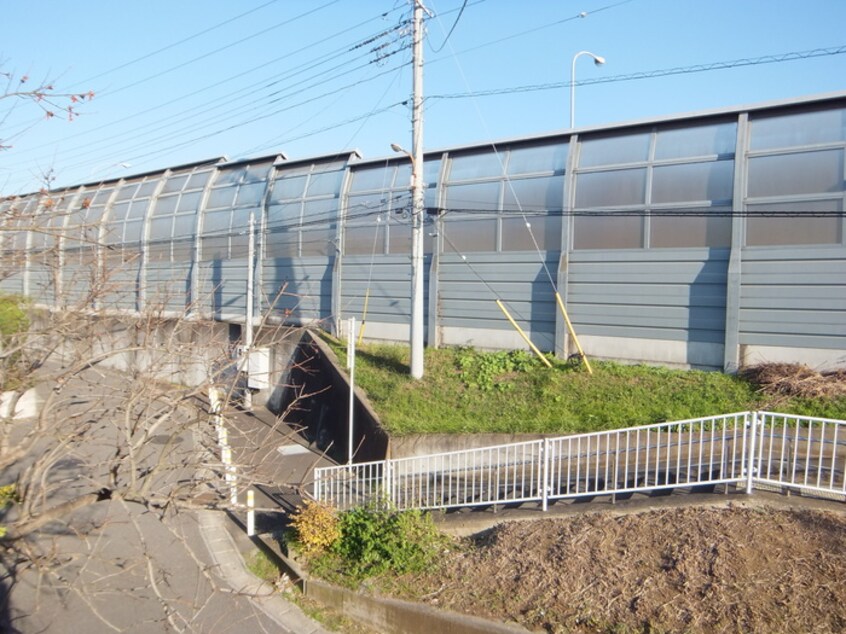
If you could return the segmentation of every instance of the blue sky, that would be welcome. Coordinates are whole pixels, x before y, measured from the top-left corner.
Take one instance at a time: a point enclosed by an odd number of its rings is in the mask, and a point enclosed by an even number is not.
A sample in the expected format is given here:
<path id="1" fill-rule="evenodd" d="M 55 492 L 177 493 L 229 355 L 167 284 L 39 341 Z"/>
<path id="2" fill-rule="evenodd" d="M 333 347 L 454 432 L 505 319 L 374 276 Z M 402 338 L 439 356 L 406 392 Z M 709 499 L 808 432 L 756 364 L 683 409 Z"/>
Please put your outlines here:
<path id="1" fill-rule="evenodd" d="M 357 149 L 367 158 L 386 156 L 393 141 L 411 148 L 409 97 L 411 93 L 410 36 L 396 27 L 411 14 L 409 0 L 147 0 L 140 2 L 41 0 L 0 0 L 4 26 L 0 52 L 4 72 L 52 81 L 58 91 L 95 92 L 94 100 L 81 106 L 75 121 L 47 120 L 37 106 L 0 99 L 0 139 L 13 147 L 0 152 L 0 194 L 21 193 L 38 189 L 41 175 L 52 169 L 56 187 L 122 176 L 225 155 L 232 159 L 283 152 L 293 159 Z M 569 88 L 559 85 L 550 89 L 448 99 L 442 96 L 569 82 L 572 55 L 585 49 L 608 59 L 601 68 L 581 57 L 575 79 L 617 78 L 610 82 L 577 86 L 576 126 L 590 126 L 842 90 L 846 89 L 846 54 L 827 54 L 811 58 L 625 81 L 633 74 L 820 49 L 846 49 L 846 0 L 469 0 L 447 41 L 464 0 L 426 0 L 435 16 L 427 21 L 424 146 L 434 148 L 551 132 L 569 127 Z M 393 53 L 381 61 L 371 49 L 383 45 L 378 51 Z"/>

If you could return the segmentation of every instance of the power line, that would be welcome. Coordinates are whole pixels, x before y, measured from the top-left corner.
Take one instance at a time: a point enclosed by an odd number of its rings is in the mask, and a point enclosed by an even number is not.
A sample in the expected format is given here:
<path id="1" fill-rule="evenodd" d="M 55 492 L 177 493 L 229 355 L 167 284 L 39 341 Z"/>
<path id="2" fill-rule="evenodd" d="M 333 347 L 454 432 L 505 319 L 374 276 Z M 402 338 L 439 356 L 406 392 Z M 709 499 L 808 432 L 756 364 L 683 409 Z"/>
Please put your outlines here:
<path id="1" fill-rule="evenodd" d="M 813 49 L 752 58 L 744 58 L 683 67 L 678 67 L 605 77 L 590 78 L 571 82 L 557 82 L 461 93 L 430 95 L 426 99 L 458 99 L 530 92 L 564 88 L 568 87 L 646 79 L 666 76 L 688 74 L 748 66 L 787 62 L 797 60 L 838 55 L 846 53 L 846 45 Z"/>
<path id="2" fill-rule="evenodd" d="M 258 11 L 272 4 L 278 2 L 278 0 L 269 0 L 269 1 L 242 13 L 204 29 L 184 38 L 124 63 L 97 74 L 84 80 L 80 81 L 78 85 L 87 84 L 102 77 L 123 69 L 195 39 L 229 24 Z"/>

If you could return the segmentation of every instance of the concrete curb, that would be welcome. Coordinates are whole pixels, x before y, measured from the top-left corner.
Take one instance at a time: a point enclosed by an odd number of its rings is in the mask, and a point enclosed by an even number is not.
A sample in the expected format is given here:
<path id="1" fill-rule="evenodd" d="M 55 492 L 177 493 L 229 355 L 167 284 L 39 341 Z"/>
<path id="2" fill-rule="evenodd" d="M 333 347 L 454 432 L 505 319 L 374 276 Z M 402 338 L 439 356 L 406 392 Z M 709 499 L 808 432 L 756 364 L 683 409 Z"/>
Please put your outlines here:
<path id="1" fill-rule="evenodd" d="M 249 596 L 251 602 L 282 628 L 282 632 L 289 634 L 330 634 L 330 632 L 304 614 L 299 607 L 283 598 L 272 585 L 259 579 L 247 570 L 241 553 L 225 525 L 229 518 L 221 511 L 199 511 L 198 516 L 198 523 L 202 537 L 220 575 L 234 592 Z"/>

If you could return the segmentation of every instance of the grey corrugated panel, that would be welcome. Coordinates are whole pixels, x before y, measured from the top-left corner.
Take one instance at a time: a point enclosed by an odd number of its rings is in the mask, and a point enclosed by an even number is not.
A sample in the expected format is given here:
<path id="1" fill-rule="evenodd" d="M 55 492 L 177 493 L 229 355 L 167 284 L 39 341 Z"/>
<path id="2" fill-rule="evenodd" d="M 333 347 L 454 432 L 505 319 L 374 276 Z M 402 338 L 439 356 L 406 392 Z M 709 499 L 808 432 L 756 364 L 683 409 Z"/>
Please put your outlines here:
<path id="1" fill-rule="evenodd" d="M 751 330 L 777 332 L 790 332 L 816 334 L 834 334 L 846 336 L 846 322 L 841 311 L 827 311 L 810 309 L 804 310 L 783 310 L 774 308 L 761 310 L 741 309 L 740 314 L 740 320 L 741 330 Z"/>
<path id="2" fill-rule="evenodd" d="M 589 285 L 579 285 L 570 290 L 568 300 L 570 305 L 583 304 L 607 304 L 636 306 L 645 304 L 662 308 L 679 307 L 702 308 L 718 308 L 725 309 L 725 288 L 696 288 L 692 293 L 689 286 L 678 287 L 680 292 L 664 292 L 670 289 L 649 290 L 645 288 L 643 292 L 638 292 L 641 288 L 635 285 L 625 290 L 613 289 L 613 285 Z"/>
<path id="3" fill-rule="evenodd" d="M 711 261 L 728 260 L 730 255 L 730 248 L 697 248 L 670 248 L 594 250 L 575 250 L 570 253 L 570 261 L 579 263 L 617 261 L 623 260 L 628 261 L 666 262 L 685 261 Z"/>
<path id="4" fill-rule="evenodd" d="M 623 330 L 641 328 L 655 328 L 675 330 L 693 333 L 698 332 L 710 332 L 722 335 L 724 329 L 720 321 L 696 317 L 690 320 L 671 316 L 625 316 L 617 314 L 586 314 L 574 311 L 570 316 L 578 333 L 586 326 L 622 328 Z"/>
<path id="5" fill-rule="evenodd" d="M 780 288 L 785 286 L 802 285 L 814 286 L 814 285 L 846 287 L 846 267 L 842 270 L 825 270 L 821 268 L 815 272 L 811 271 L 777 271 L 753 272 L 744 270 L 742 274 L 742 286 L 767 286 Z M 781 291 L 773 291 L 778 293 Z"/>
<path id="6" fill-rule="evenodd" d="M 609 337 L 658 340 L 688 342 L 722 344 L 724 339 L 723 332 L 708 330 L 697 330 L 689 332 L 683 329 L 605 325 L 582 324 L 575 326 L 579 335 L 593 335 Z M 585 351 L 590 354 L 590 348 Z M 604 356 L 613 356 L 609 353 Z"/>
<path id="7" fill-rule="evenodd" d="M 452 318 L 471 319 L 492 319 L 496 320 L 505 319 L 504 314 L 493 299 L 486 301 L 463 301 L 458 300 L 442 301 L 442 320 L 447 320 Z M 523 302 L 505 302 L 506 308 L 517 322 L 530 321 L 533 328 L 540 323 L 546 323 L 554 325 L 557 313 L 554 304 L 542 304 Z"/>
<path id="8" fill-rule="evenodd" d="M 495 285 L 495 293 L 481 284 L 476 287 L 469 289 L 458 289 L 451 287 L 444 288 L 440 293 L 440 301 L 494 301 L 498 298 L 506 302 L 528 302 L 525 285 Z M 554 291 L 545 287 L 533 289 L 531 302 L 547 303 L 555 306 Z"/>
<path id="9" fill-rule="evenodd" d="M 786 299 L 821 300 L 829 300 L 846 299 L 846 280 L 841 284 L 830 284 L 808 285 L 810 284 L 792 285 L 782 284 L 778 285 L 778 296 Z M 741 300 L 772 299 L 774 295 L 773 285 L 760 285 L 744 284 L 742 288 Z"/>
<path id="10" fill-rule="evenodd" d="M 812 348 L 842 350 L 846 350 L 846 337 L 821 336 L 806 334 L 779 334 L 741 331 L 739 339 L 741 345 L 754 345 L 780 347 Z"/>
<path id="11" fill-rule="evenodd" d="M 790 292 L 780 288 L 778 294 L 768 293 L 750 297 L 744 293 L 741 299 L 740 310 L 769 310 L 776 308 L 783 310 L 802 310 L 811 307 L 816 310 L 829 311 L 840 311 L 842 320 L 846 320 L 846 296 L 844 296 L 844 289 L 831 289 L 831 287 L 821 287 L 829 290 L 829 294 L 822 294 L 814 296 L 808 293 L 803 293 L 795 296 Z"/>
<path id="12" fill-rule="evenodd" d="M 309 258 L 277 258 L 263 261 L 263 283 L 262 288 L 267 297 L 276 298 L 275 307 L 281 310 L 290 310 L 294 315 L 308 319 L 327 319 L 331 313 L 331 284 L 332 266 L 331 259 L 327 257 L 311 257 Z M 282 295 L 276 297 L 281 291 Z"/>
<path id="13" fill-rule="evenodd" d="M 14 294 L 21 294 L 23 291 L 23 273 L 16 273 L 0 280 L 0 290 L 7 293 Z"/>
<path id="14" fill-rule="evenodd" d="M 475 263 L 489 263 L 496 264 L 504 261 L 523 262 L 539 262 L 542 260 L 550 262 L 557 262 L 560 254 L 556 251 L 542 251 L 543 258 L 540 257 L 536 251 L 502 251 L 500 252 L 468 252 L 464 253 L 468 260 L 472 260 Z M 461 255 L 451 251 L 448 251 L 441 254 L 441 262 L 463 262 Z"/>
<path id="15" fill-rule="evenodd" d="M 841 259 L 846 258 L 846 246 L 835 244 L 829 245 L 794 245 L 759 247 L 743 247 L 742 254 L 744 262 L 749 263 L 757 261 L 808 260 L 818 260 Z"/>
<path id="16" fill-rule="evenodd" d="M 618 275 L 623 276 L 634 274 L 643 276 L 657 280 L 665 281 L 665 276 L 672 274 L 671 281 L 682 279 L 696 279 L 700 281 L 711 281 L 718 284 L 727 267 L 726 260 L 704 261 L 649 262 L 637 261 L 616 260 L 606 262 L 570 262 L 571 271 L 572 275 L 578 274 L 588 276 L 602 275 L 614 278 Z"/>
<path id="17" fill-rule="evenodd" d="M 515 332 L 512 326 L 500 312 L 499 318 L 483 319 L 472 319 L 457 317 L 443 319 L 441 325 L 445 327 L 458 327 L 472 329 L 485 329 Z M 541 335 L 545 337 L 554 337 L 554 323 L 540 322 L 529 331 L 536 335 Z M 484 342 L 478 342 L 479 345 L 484 345 Z M 519 324 L 525 329 L 525 324 Z"/>

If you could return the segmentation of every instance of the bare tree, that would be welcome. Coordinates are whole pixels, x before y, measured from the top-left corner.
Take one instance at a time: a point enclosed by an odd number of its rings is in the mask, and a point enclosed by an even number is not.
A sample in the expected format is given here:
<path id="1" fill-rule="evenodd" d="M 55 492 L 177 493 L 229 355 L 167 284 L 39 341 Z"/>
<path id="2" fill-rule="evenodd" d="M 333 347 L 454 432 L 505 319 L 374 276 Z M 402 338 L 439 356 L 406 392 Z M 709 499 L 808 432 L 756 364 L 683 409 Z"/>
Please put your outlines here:
<path id="1" fill-rule="evenodd" d="M 198 614 L 208 613 L 220 583 L 196 547 L 196 516 L 185 511 L 240 509 L 244 498 L 233 501 L 232 493 L 262 483 L 251 464 L 239 464 L 221 449 L 219 424 L 226 425 L 232 440 L 254 462 L 277 446 L 282 417 L 261 436 L 243 436 L 226 420 L 237 408 L 241 382 L 226 328 L 193 317 L 190 305 L 181 316 L 165 312 L 166 298 L 141 313 L 127 314 L 108 309 L 122 290 L 116 271 L 99 269 L 80 277 L 97 282 L 82 284 L 65 302 L 65 310 L 54 310 L 8 296 L 0 301 L 16 326 L 5 329 L 0 350 L 0 378 L 6 407 L 0 418 L 0 481 L 9 503 L 1 518 L 0 563 L 5 584 L 7 623 L 39 613 L 61 618 L 61 611 L 84 605 L 101 626 L 120 632 L 127 627 L 125 608 L 138 602 L 139 590 L 159 607 L 154 620 L 167 630 L 192 630 Z M 20 419 L 13 412 L 32 388 L 44 398 L 35 417 Z M 299 333 L 265 324 L 259 330 L 263 345 L 272 346 Z M 208 396 L 212 389 L 223 396 L 219 414 L 210 416 Z M 169 567 L 177 559 L 182 580 L 177 584 Z M 203 588 L 186 600 L 184 587 Z M 226 476 L 237 469 L 237 484 Z M 151 619 L 148 605 L 142 612 Z M 115 549 L 115 539 L 125 546 Z"/>

